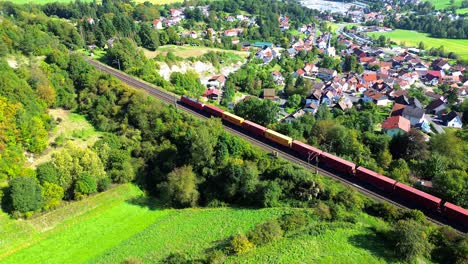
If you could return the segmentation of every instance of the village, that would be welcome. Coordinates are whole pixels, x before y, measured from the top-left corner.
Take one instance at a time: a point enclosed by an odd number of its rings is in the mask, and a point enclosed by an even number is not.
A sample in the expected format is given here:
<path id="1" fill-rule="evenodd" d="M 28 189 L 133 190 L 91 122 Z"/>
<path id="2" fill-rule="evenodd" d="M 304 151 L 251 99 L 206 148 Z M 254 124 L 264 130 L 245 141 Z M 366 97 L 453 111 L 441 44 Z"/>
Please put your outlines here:
<path id="1" fill-rule="evenodd" d="M 317 48 L 320 55 L 344 58 L 348 56 L 354 56 L 361 68 L 362 73 L 340 72 L 334 69 L 318 67 L 319 61 L 307 62 L 293 73 L 294 78 L 303 78 L 311 81 L 310 88 L 300 107 L 290 114 L 285 111 L 288 99 L 283 90 L 285 78 L 280 70 L 276 69 L 270 72 L 277 87 L 265 88 L 260 96 L 265 100 L 271 100 L 278 103 L 282 110 L 278 122 L 291 122 L 307 114 L 315 114 L 322 103 L 331 109 L 336 108 L 344 111 L 362 103 L 371 103 L 390 110 L 388 118 L 380 125 L 383 132 L 391 136 L 407 133 L 412 128 L 416 128 L 426 133 L 444 133 L 443 127 L 462 128 L 461 114 L 451 110 L 448 105 L 463 101 L 468 91 L 468 80 L 463 79 L 466 68 L 464 65 L 451 65 L 448 60 L 440 58 L 424 59 L 418 55 L 424 50 L 397 46 L 382 48 L 372 45 L 372 39 L 363 37 L 362 32 L 377 31 L 388 31 L 392 29 L 377 27 L 366 27 L 360 26 L 353 30 L 344 31 L 342 26 L 336 30 L 336 39 L 343 50 L 337 51 L 331 42 L 335 32 L 320 33 L 316 25 L 300 25 L 296 30 L 301 34 L 293 38 L 288 48 L 279 47 L 270 42 L 241 42 L 240 37 L 243 31 L 242 27 L 228 29 L 217 33 L 211 28 L 201 33 L 194 31 L 181 33 L 181 37 L 196 39 L 207 34 L 215 41 L 221 41 L 222 37 L 230 40 L 233 45 L 240 45 L 242 51 L 254 51 L 255 59 L 266 65 L 283 56 L 293 58 L 301 52 L 310 52 Z M 214 75 L 204 83 L 207 88 L 202 96 L 214 102 L 222 102 L 224 85 L 229 76 Z M 154 20 L 153 26 L 157 29 L 177 24 L 184 19 L 184 10 L 171 10 L 171 18 Z M 363 14 L 361 9 L 348 12 L 356 22 L 382 19 L 381 14 Z M 255 25 L 255 18 L 243 15 L 225 17 L 226 21 L 242 23 L 245 27 Z M 282 31 L 291 30 L 288 16 L 279 16 L 278 25 Z M 409 89 L 421 91 L 422 96 L 430 100 L 424 103 L 410 95 Z M 209 11 L 209 6 L 197 7 L 206 15 Z M 238 98 L 237 102 L 247 99 L 254 95 L 245 95 Z M 449 87 L 444 91 L 440 91 L 439 86 Z"/>

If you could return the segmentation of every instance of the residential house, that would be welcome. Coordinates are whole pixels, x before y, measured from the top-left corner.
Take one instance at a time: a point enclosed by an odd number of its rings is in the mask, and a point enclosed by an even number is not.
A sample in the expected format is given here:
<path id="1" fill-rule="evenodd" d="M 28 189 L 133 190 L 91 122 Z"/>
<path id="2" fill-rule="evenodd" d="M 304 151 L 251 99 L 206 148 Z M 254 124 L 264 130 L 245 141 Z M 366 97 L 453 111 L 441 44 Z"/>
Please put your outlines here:
<path id="1" fill-rule="evenodd" d="M 220 95 L 221 95 L 221 91 L 218 89 L 214 88 L 210 88 L 206 90 L 205 91 L 203 95 L 203 96 L 211 100 L 218 100 Z"/>
<path id="2" fill-rule="evenodd" d="M 280 72 L 276 70 L 272 72 L 273 79 L 275 83 L 275 84 L 280 85 L 284 85 L 284 83 L 285 79 L 281 73 L 282 72 Z"/>
<path id="3" fill-rule="evenodd" d="M 364 93 L 363 100 L 365 103 L 372 102 L 380 106 L 384 106 L 390 103 L 391 102 L 388 97 L 384 94 L 373 90 L 369 90 Z"/>
<path id="4" fill-rule="evenodd" d="M 448 114 L 442 117 L 443 123 L 448 127 L 458 128 L 462 128 L 463 124 L 461 118 L 456 112 L 453 111 Z"/>
<path id="5" fill-rule="evenodd" d="M 305 103 L 303 110 L 306 112 L 314 114 L 318 111 L 319 105 L 320 104 L 315 101 L 311 100 L 310 101 L 306 101 L 306 105 Z"/>
<path id="6" fill-rule="evenodd" d="M 440 70 L 428 70 L 426 74 L 423 79 L 424 79 L 426 85 L 437 85 L 442 81 L 442 77 L 445 76 L 444 72 Z"/>
<path id="7" fill-rule="evenodd" d="M 381 125 L 383 131 L 388 135 L 392 137 L 404 134 L 410 131 L 411 125 L 409 120 L 404 117 L 400 116 L 394 116 L 387 118 Z"/>
<path id="8" fill-rule="evenodd" d="M 296 111 L 292 114 L 283 119 L 284 122 L 290 123 L 296 120 L 306 114 L 306 111 L 302 110 L 304 109 L 300 109 Z"/>
<path id="9" fill-rule="evenodd" d="M 446 103 L 441 99 L 437 99 L 433 101 L 426 107 L 426 113 L 431 114 L 438 114 L 445 110 L 447 107 Z"/>
<path id="10" fill-rule="evenodd" d="M 303 69 L 299 69 L 294 73 L 294 77 L 303 77 L 305 75 L 305 71 Z"/>
<path id="11" fill-rule="evenodd" d="M 273 100 L 277 99 L 276 92 L 276 90 L 274 89 L 264 89 L 263 92 L 263 98 L 269 100 Z"/>
<path id="12" fill-rule="evenodd" d="M 222 75 L 217 75 L 213 76 L 209 79 L 208 80 L 207 86 L 211 87 L 212 86 L 216 87 L 220 89 L 224 87 L 226 80 L 226 76 Z"/>
<path id="13" fill-rule="evenodd" d="M 345 111 L 352 108 L 353 104 L 351 100 L 350 99 L 346 97 L 341 97 L 343 98 L 340 98 L 334 107 L 339 109 L 343 111 Z"/>
<path id="14" fill-rule="evenodd" d="M 332 79 L 336 76 L 337 76 L 337 71 L 332 69 L 323 68 L 319 68 L 317 76 L 324 81 L 328 81 Z"/>
<path id="15" fill-rule="evenodd" d="M 402 116 L 409 120 L 412 126 L 415 126 L 424 122 L 425 114 L 425 110 L 420 108 L 410 105 L 404 108 L 402 112 Z"/>
<path id="16" fill-rule="evenodd" d="M 416 98 L 410 98 L 405 95 L 399 95 L 401 96 L 397 97 L 394 99 L 395 103 L 406 105 L 410 105 L 414 106 L 418 108 L 423 108 L 423 107 L 420 101 Z"/>
<path id="17" fill-rule="evenodd" d="M 442 59 L 436 59 L 431 65 L 434 70 L 449 70 L 451 67 L 449 63 L 446 60 Z"/>
<path id="18" fill-rule="evenodd" d="M 390 115 L 393 116 L 401 116 L 403 112 L 404 108 L 406 108 L 407 105 L 396 103 L 395 103 L 392 108 L 391 113 Z"/>
<path id="19" fill-rule="evenodd" d="M 154 20 L 153 20 L 152 24 L 154 29 L 161 30 L 159 29 L 163 29 L 163 25 L 161 19 L 156 19 Z"/>
<path id="20" fill-rule="evenodd" d="M 269 47 L 266 47 L 257 52 L 256 57 L 256 58 L 264 61 L 262 62 L 266 64 L 270 62 L 275 58 L 276 58 L 280 57 L 280 53 L 279 53 L 275 50 L 274 49 Z"/>

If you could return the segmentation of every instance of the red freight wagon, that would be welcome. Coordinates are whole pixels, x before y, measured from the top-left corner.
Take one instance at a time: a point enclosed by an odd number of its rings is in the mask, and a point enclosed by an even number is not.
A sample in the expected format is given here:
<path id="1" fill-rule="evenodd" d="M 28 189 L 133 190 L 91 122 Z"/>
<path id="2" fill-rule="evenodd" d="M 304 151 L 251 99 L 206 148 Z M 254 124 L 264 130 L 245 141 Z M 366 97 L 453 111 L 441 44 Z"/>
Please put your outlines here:
<path id="1" fill-rule="evenodd" d="M 295 140 L 292 143 L 292 149 L 298 153 L 306 158 L 313 158 L 317 157 L 322 154 L 322 151 L 316 148 L 302 142 Z"/>
<path id="2" fill-rule="evenodd" d="M 180 101 L 186 104 L 199 110 L 203 110 L 204 104 L 199 102 L 196 100 L 192 98 L 186 96 L 182 96 Z"/>
<path id="3" fill-rule="evenodd" d="M 204 106 L 204 110 L 209 113 L 213 115 L 214 116 L 218 117 L 222 117 L 222 115 L 224 111 L 224 110 L 221 109 L 214 106 L 213 106 L 206 104 Z"/>
<path id="4" fill-rule="evenodd" d="M 465 209 L 461 207 L 448 202 L 446 202 L 444 206 L 444 213 L 446 217 L 452 220 L 454 220 L 460 223 L 465 226 L 467 226 L 468 224 L 468 210 Z"/>
<path id="5" fill-rule="evenodd" d="M 321 156 L 320 154 L 319 162 L 324 165 L 337 171 L 349 174 L 355 173 L 354 172 L 356 165 L 353 163 L 326 152 L 322 152 Z"/>
<path id="6" fill-rule="evenodd" d="M 441 203 L 441 199 L 414 188 L 406 185 L 402 183 L 397 183 L 395 186 L 395 192 L 398 196 L 413 202 L 416 204 L 422 205 L 423 207 L 436 211 L 439 209 Z"/>
<path id="7" fill-rule="evenodd" d="M 254 134 L 259 136 L 263 136 L 267 128 L 264 127 L 253 122 L 246 120 L 242 123 L 242 127 L 246 129 L 248 131 Z"/>
<path id="8" fill-rule="evenodd" d="M 356 170 L 356 177 L 364 182 L 368 183 L 378 188 L 388 192 L 392 192 L 394 190 L 394 186 L 397 182 L 397 181 L 375 172 L 363 167 L 358 167 Z"/>

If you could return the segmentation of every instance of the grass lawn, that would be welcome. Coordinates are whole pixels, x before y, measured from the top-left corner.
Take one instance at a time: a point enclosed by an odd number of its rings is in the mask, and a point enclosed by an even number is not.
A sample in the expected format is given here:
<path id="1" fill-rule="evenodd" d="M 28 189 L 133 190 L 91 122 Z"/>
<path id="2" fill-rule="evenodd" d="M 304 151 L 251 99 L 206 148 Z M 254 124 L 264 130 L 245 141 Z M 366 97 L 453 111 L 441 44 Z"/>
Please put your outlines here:
<path id="1" fill-rule="evenodd" d="M 74 141 L 79 146 L 83 148 L 93 145 L 100 137 L 100 132 L 95 130 L 93 126 L 86 120 L 84 116 L 69 112 L 71 111 L 60 109 L 51 109 L 47 111 L 51 117 L 55 120 L 59 118 L 62 120 L 53 130 L 50 134 L 48 139 L 49 147 L 40 156 L 36 157 L 33 162 L 25 165 L 33 168 L 40 164 L 49 161 L 53 153 L 60 151 L 63 147 L 55 147 L 49 146 L 60 136 L 64 142 L 70 140 Z"/>
<path id="2" fill-rule="evenodd" d="M 5 213 L 0 213 L 0 263 L 120 263 L 130 257 L 148 263 L 158 262 L 170 254 L 178 252 L 186 254 L 193 259 L 202 258 L 207 250 L 217 246 L 230 236 L 239 233 L 245 233 L 259 223 L 279 216 L 291 209 L 274 208 L 257 210 L 251 209 L 220 208 L 216 209 L 188 209 L 180 210 L 160 208 L 157 201 L 145 198 L 143 192 L 134 185 L 126 184 L 78 202 L 67 204 L 56 210 L 29 220 L 12 220 Z M 260 247 L 241 257 L 232 256 L 228 258 L 228 263 L 332 263 L 383 263 L 388 256 L 379 241 L 373 237 L 368 227 L 383 224 L 380 220 L 361 214 L 358 223 L 330 230 L 319 235 L 302 235 L 292 238 L 286 238 L 264 247 Z"/>
<path id="3" fill-rule="evenodd" d="M 168 45 L 164 46 L 160 46 L 156 51 L 151 51 L 144 49 L 145 55 L 149 58 L 153 58 L 160 54 L 164 55 L 171 51 L 174 55 L 182 58 L 197 57 L 202 56 L 202 55 L 211 51 L 218 52 L 225 52 L 229 54 L 234 54 L 243 58 L 246 58 L 249 54 L 249 52 L 242 51 L 226 50 L 214 48 L 201 47 L 193 46 L 183 46 Z"/>
<path id="4" fill-rule="evenodd" d="M 404 44 L 408 46 L 418 46 L 419 42 L 423 42 L 427 49 L 432 47 L 437 48 L 441 46 L 445 46 L 445 51 L 452 51 L 460 55 L 461 59 L 468 60 L 468 39 L 447 39 L 433 38 L 428 36 L 428 34 L 407 30 L 398 30 L 400 29 L 390 32 L 377 32 L 369 33 L 371 36 L 376 37 L 383 35 L 390 38 L 394 41 L 400 44 Z"/>

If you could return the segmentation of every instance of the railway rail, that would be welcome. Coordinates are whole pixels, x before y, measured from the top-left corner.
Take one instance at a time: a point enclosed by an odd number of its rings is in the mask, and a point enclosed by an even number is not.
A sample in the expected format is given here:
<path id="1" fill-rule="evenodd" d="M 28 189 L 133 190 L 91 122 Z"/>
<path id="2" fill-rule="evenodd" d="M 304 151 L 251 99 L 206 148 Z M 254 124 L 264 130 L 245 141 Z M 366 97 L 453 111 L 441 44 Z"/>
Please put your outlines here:
<path id="1" fill-rule="evenodd" d="M 223 124 L 225 130 L 232 134 L 239 136 L 266 151 L 278 153 L 278 156 L 282 158 L 302 166 L 319 174 L 336 180 L 358 191 L 363 194 L 376 200 L 387 202 L 401 208 L 414 209 L 414 206 L 404 205 L 401 201 L 397 201 L 386 196 L 378 190 L 375 190 L 355 180 L 345 176 L 331 172 L 297 157 L 289 151 L 285 151 L 283 148 L 275 146 L 271 143 L 267 143 L 251 135 L 229 125 Z M 94 60 L 88 59 L 88 63 L 97 68 L 101 71 L 112 75 L 119 79 L 128 85 L 134 88 L 146 91 L 150 95 L 159 99 L 199 118 L 207 119 L 209 117 L 179 102 L 180 97 L 176 95 L 150 84 Z M 441 217 L 427 210 L 423 210 L 428 220 L 438 225 L 450 225 L 456 229 L 460 234 L 464 233 L 459 226 L 454 226 Z"/>

